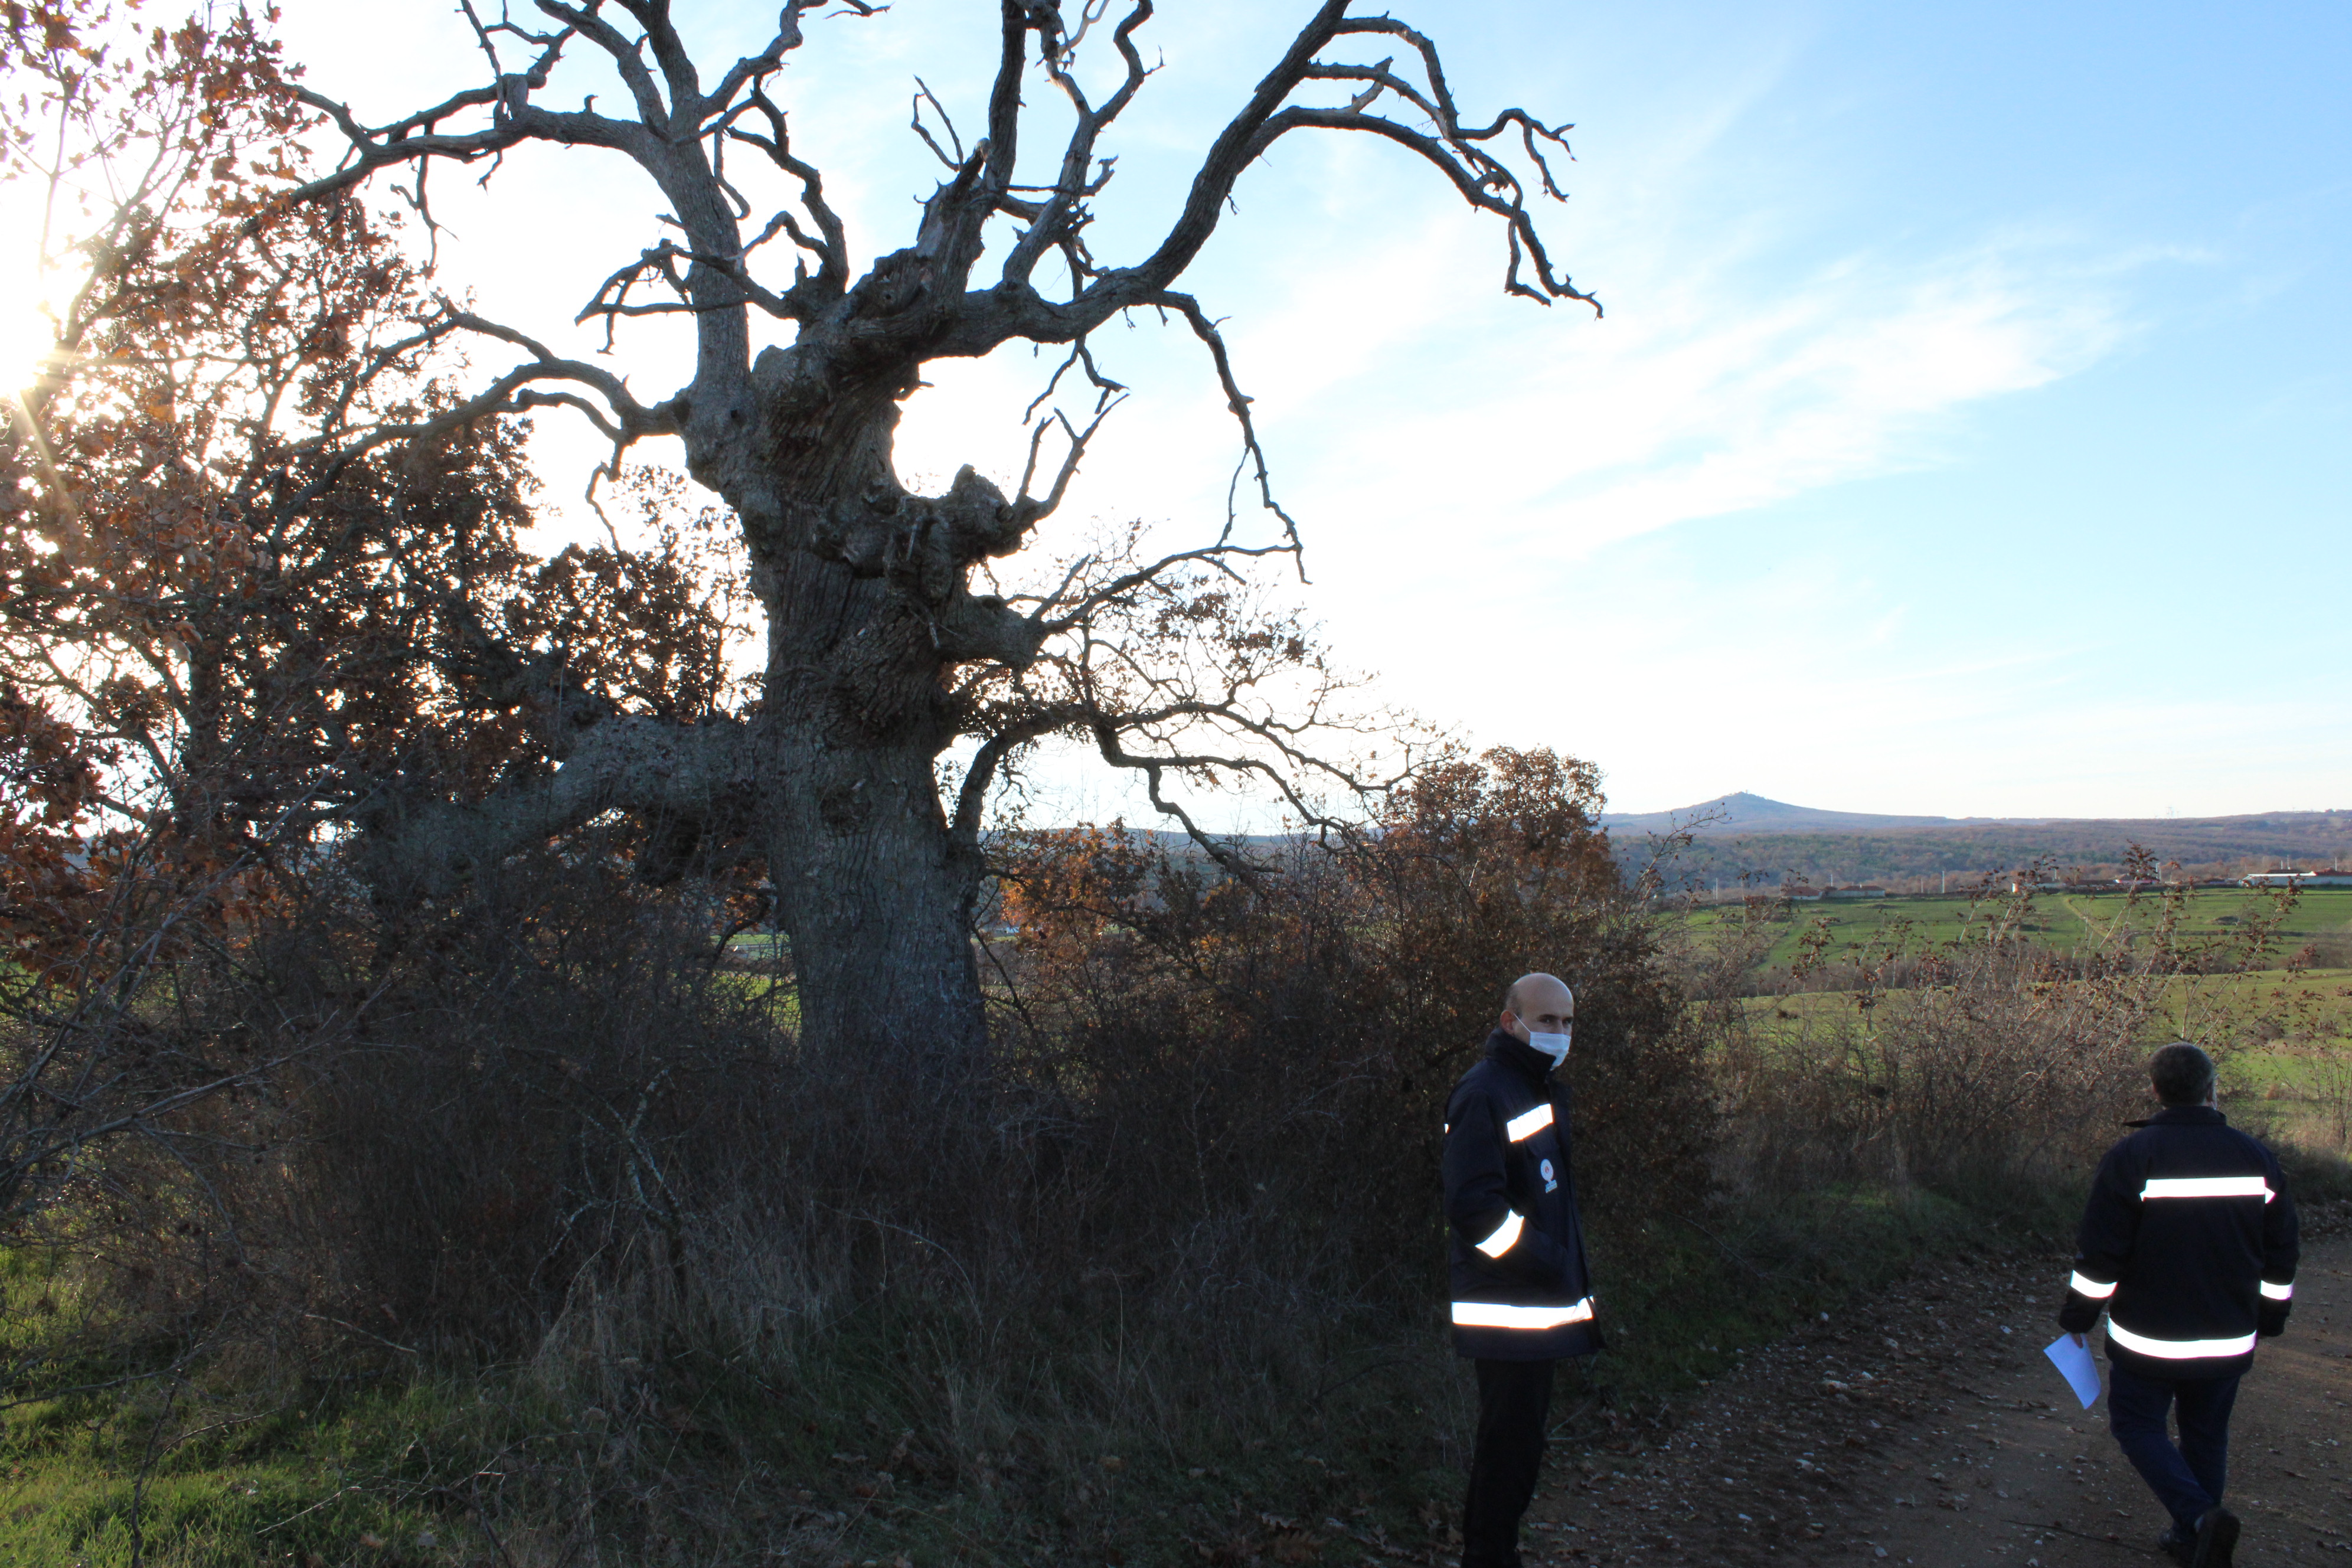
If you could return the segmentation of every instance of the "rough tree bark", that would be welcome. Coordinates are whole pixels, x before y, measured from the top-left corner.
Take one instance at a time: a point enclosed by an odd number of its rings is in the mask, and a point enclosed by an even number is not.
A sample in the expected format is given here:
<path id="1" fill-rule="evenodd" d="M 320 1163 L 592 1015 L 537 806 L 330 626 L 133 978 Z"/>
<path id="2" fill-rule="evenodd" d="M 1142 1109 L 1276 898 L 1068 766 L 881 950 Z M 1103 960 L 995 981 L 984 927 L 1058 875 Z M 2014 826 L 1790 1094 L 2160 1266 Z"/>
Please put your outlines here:
<path id="1" fill-rule="evenodd" d="M 908 243 L 854 278 L 849 237 L 768 89 L 814 5 L 789 0 L 766 47 L 706 79 L 662 0 L 533 0 L 533 20 L 474 21 L 491 80 L 384 125 L 366 125 L 330 96 L 300 93 L 346 140 L 343 160 L 289 199 L 320 199 L 412 163 L 417 198 L 433 162 L 482 162 L 526 141 L 600 149 L 631 159 L 658 184 L 677 228 L 610 278 L 581 319 L 682 313 L 698 335 L 694 379 L 663 402 L 639 403 L 612 374 L 451 306 L 418 335 L 511 344 L 520 362 L 436 421 L 371 430 L 366 446 L 412 438 L 463 418 L 562 405 L 586 414 L 620 449 L 651 436 L 679 437 L 690 473 L 734 509 L 769 625 L 764 702 L 745 721 L 666 731 L 644 719 L 569 715 L 555 775 L 474 802 L 413 804 L 373 822 L 380 879 L 440 889 L 523 843 L 613 808 L 660 817 L 680 851 L 695 838 L 741 841 L 766 858 L 800 978 L 804 1029 L 830 1044 L 964 1057 L 983 1043 L 969 924 L 982 874 L 980 809 L 996 771 L 1023 745 L 1056 731 L 1087 736 L 1111 764 L 1143 771 L 1156 805 L 1195 827 L 1162 779 L 1228 767 L 1259 773 L 1307 807 L 1295 778 L 1318 765 L 1292 719 L 1248 705 L 1246 679 L 1097 680 L 1081 657 L 1044 680 L 1057 639 L 1095 640 L 1120 606 L 1246 555 L 1296 552 L 1295 529 L 1275 544 L 1213 543 L 1130 570 L 1076 570 L 1059 591 L 1021 602 L 986 593 L 974 569 L 1021 549 L 1058 502 L 1117 387 L 1096 369 L 1087 334 L 1127 311 L 1148 309 L 1185 321 L 1209 355 L 1240 428 L 1247 479 L 1277 516 L 1248 409 L 1213 322 L 1176 284 L 1211 236 L 1241 174 L 1283 135 L 1309 128 L 1374 133 L 1421 159 L 1507 230 L 1509 293 L 1591 302 L 1549 261 L 1502 147 L 1521 148 L 1541 192 L 1558 197 L 1545 151 L 1565 151 L 1562 132 L 1511 108 L 1481 126 L 1460 119 L 1433 44 L 1403 23 L 1324 0 L 1203 155 L 1181 214 L 1150 253 L 1124 266 L 1097 260 L 1084 232 L 1112 169 L 1097 144 L 1150 75 L 1137 39 L 1153 6 L 1004 0 L 985 132 L 967 150 L 928 89 L 917 94 L 916 129 L 947 169 Z M 910 492 L 893 469 L 893 432 L 927 361 L 978 356 L 1016 341 L 1066 347 L 1063 371 L 1097 397 L 1090 423 L 1039 418 L 1025 479 L 1013 496 L 966 466 L 942 494 Z M 627 85 L 627 114 L 546 105 L 567 52 L 600 51 Z M 1022 177 L 1023 86 L 1039 82 L 1066 99 L 1076 122 L 1043 176 Z M 983 742 L 954 800 L 942 802 L 937 761 L 964 735 Z M 1082 45 L 1114 51 L 1116 86 L 1094 102 L 1075 70 Z M 746 155 L 791 195 L 760 217 L 739 185 Z M 759 250 L 780 238 L 796 251 L 789 286 L 761 281 Z M 751 353 L 752 310 L 793 323 L 792 342 Z M 1005 217 L 1016 232 L 991 277 L 982 277 L 984 226 Z M 1067 279 L 1049 294 L 1036 279 L 1048 262 Z M 1325 57 L 1335 51 L 1387 55 L 1371 65 Z"/>

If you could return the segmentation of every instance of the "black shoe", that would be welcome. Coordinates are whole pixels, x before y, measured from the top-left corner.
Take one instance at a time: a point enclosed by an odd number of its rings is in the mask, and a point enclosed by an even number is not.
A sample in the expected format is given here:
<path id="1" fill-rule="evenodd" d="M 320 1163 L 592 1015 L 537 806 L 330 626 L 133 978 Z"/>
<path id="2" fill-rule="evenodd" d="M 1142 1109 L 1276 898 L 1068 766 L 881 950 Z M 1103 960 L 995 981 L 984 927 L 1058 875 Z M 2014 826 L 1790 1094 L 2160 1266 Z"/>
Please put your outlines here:
<path id="1" fill-rule="evenodd" d="M 2168 1530 L 2160 1536 L 2157 1543 L 2158 1551 L 2184 1568 L 2193 1568 L 2196 1538 L 2193 1532 L 2183 1532 L 2177 1526 Z"/>
<path id="2" fill-rule="evenodd" d="M 2234 1549 L 2241 1533 L 2240 1521 L 2229 1510 L 2217 1505 L 2200 1520 L 2197 1527 L 2191 1568 L 2232 1568 Z"/>

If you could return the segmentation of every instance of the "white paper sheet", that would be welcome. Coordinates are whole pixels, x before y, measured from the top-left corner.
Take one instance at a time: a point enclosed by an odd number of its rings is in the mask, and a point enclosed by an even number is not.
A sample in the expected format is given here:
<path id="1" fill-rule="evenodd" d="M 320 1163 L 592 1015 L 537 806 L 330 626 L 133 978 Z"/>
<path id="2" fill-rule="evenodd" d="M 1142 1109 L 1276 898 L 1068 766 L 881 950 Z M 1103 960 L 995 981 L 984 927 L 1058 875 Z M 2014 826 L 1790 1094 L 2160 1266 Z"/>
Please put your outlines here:
<path id="1" fill-rule="evenodd" d="M 2088 1409 L 2101 1394 L 2101 1382 L 2095 1360 L 2086 1343 L 2078 1344 L 2073 1335 L 2063 1334 L 2045 1348 L 2045 1353 L 2064 1377 L 2084 1409 Z"/>

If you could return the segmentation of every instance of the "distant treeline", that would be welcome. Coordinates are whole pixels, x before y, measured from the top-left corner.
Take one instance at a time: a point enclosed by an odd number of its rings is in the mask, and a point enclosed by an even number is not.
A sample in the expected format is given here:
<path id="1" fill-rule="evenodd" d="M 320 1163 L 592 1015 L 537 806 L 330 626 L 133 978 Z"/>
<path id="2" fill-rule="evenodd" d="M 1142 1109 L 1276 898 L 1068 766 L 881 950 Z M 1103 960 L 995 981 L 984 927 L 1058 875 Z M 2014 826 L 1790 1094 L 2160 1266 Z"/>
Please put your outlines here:
<path id="1" fill-rule="evenodd" d="M 2191 877 L 2234 876 L 2286 863 L 2304 868 L 2352 865 L 2352 812 L 2334 811 L 2193 819 L 2083 819 L 2034 824 L 1980 824 L 1828 832 L 1702 833 L 1677 846 L 1645 832 L 1611 831 L 1612 848 L 1620 865 L 1634 875 L 1656 861 L 1668 887 L 1736 887 L 1743 877 L 1760 888 L 1788 880 L 1829 885 L 1875 882 L 1897 891 L 1960 890 L 1979 879 L 2038 864 L 2095 877 L 2120 875 L 2135 845 L 2149 853 L 2158 867 Z M 1144 829 L 1130 833 L 1187 864 L 1207 858 L 1181 833 Z M 1283 836 L 1247 835 L 1231 840 L 1246 853 L 1265 853 L 1286 842 Z"/>
<path id="2" fill-rule="evenodd" d="M 1822 883 L 1948 881 L 1955 889 L 1979 877 L 2043 861 L 2099 875 L 2119 873 L 2133 845 L 2190 875 L 2230 875 L 2285 861 L 2305 868 L 2352 863 L 2352 813 L 2289 813 L 2219 819 L 2085 820 L 2034 825 L 1983 825 L 1832 833 L 1761 833 L 1700 836 L 1673 854 L 1666 878 L 1671 884 L 1730 887 L 1744 878 L 1766 887 L 1785 879 Z M 1621 864 L 1643 865 L 1660 851 L 1659 842 L 1644 835 L 1612 836 Z"/>

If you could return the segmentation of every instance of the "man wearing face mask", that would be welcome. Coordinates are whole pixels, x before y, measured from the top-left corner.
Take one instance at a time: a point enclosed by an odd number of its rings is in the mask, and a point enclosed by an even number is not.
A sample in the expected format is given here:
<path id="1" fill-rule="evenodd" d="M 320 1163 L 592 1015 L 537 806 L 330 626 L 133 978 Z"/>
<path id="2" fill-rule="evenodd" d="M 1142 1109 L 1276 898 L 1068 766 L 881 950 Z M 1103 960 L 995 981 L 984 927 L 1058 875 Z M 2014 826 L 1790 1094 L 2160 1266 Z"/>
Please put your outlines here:
<path id="1" fill-rule="evenodd" d="M 1455 1349 L 1475 1364 L 1481 1404 L 1464 1519 L 1463 1568 L 1517 1568 L 1519 1521 L 1533 1494 L 1543 1454 L 1555 1362 L 1601 1350 L 1570 1165 L 1570 1094 L 1551 1076 L 1570 1052 L 1575 1000 L 1569 987 L 1551 974 L 1529 973 L 1512 984 L 1481 1059 L 1462 1078 L 1448 1104 L 1444 1149 L 1444 1210 L 1452 1235 L 1452 1313 Z"/>

